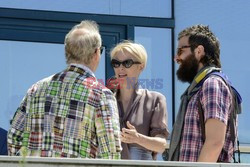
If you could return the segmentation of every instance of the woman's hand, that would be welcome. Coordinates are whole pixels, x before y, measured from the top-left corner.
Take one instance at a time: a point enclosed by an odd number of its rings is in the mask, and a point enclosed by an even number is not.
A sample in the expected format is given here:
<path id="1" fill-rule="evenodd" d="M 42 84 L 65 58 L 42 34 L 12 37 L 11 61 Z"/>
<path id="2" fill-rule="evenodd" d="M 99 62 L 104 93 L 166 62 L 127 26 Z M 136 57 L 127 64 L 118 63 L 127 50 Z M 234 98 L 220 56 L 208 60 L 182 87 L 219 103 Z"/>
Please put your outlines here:
<path id="1" fill-rule="evenodd" d="M 152 137 L 148 136 L 146 136 L 137 132 L 136 128 L 127 121 L 127 123 L 126 123 L 128 128 L 122 128 L 121 137 L 121 141 L 125 143 L 132 144 L 130 143 L 135 143 L 147 149 L 155 152 L 162 153 L 164 152 L 167 145 L 165 137 L 160 136 L 162 135 Z"/>
<path id="2" fill-rule="evenodd" d="M 121 141 L 125 143 L 138 143 L 140 136 L 139 134 L 133 125 L 131 125 L 129 121 L 126 122 L 128 129 L 126 128 L 122 128 L 121 137 Z"/>

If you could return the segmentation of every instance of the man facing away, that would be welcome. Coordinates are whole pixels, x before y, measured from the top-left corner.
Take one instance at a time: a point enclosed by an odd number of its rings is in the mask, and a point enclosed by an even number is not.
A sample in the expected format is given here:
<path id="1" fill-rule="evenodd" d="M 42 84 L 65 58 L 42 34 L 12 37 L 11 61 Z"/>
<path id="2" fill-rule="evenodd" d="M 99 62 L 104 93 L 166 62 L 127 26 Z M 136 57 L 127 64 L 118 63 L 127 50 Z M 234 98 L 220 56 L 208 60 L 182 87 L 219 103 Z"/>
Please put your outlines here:
<path id="1" fill-rule="evenodd" d="M 27 156 L 56 157 L 70 157 L 116 159 L 120 159 L 121 143 L 119 137 L 120 133 L 118 112 L 115 98 L 110 90 L 100 85 L 95 77 L 94 73 L 99 63 L 102 47 L 102 42 L 98 25 L 93 21 L 85 20 L 72 28 L 65 38 L 65 46 L 66 60 L 68 67 L 63 71 L 37 82 L 30 88 L 17 110 L 8 133 L 8 147 L 9 155 L 21 155 L 23 150 L 27 151 Z"/>
<path id="2" fill-rule="evenodd" d="M 220 49 L 219 42 L 215 35 L 210 30 L 208 26 L 200 25 L 196 25 L 187 28 L 180 32 L 178 38 L 178 48 L 175 60 L 179 64 L 179 68 L 177 71 L 177 76 L 180 81 L 190 83 L 190 85 L 182 96 L 180 109 L 172 133 L 169 152 L 169 160 L 175 161 L 208 162 L 229 162 L 232 160 L 232 156 L 234 149 L 234 145 L 230 137 L 229 119 L 231 111 L 232 95 L 229 88 L 220 76 L 209 75 L 200 88 L 196 88 L 200 81 L 213 71 L 220 71 L 221 66 L 220 57 Z M 199 117 L 199 103 L 204 111 L 205 135 L 205 140 L 202 139 L 201 125 L 201 121 Z"/>

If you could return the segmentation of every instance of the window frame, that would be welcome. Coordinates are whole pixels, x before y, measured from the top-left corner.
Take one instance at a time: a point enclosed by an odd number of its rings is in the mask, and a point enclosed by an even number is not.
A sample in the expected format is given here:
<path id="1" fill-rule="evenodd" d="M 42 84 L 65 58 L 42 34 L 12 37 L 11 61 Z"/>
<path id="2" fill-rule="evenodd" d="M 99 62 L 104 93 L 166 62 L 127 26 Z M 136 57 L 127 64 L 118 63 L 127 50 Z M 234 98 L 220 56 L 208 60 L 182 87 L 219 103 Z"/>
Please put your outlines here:
<path id="1" fill-rule="evenodd" d="M 107 39 L 113 39 L 117 43 L 122 40 L 127 39 L 134 40 L 134 31 L 135 27 L 150 27 L 171 29 L 172 57 L 171 67 L 172 77 L 172 125 L 175 121 L 175 74 L 174 76 L 175 69 L 174 56 L 175 48 L 174 31 L 175 27 L 174 10 L 174 0 L 171 0 L 171 18 L 146 17 L 132 16 L 109 15 L 99 14 L 78 13 L 70 12 L 47 11 L 41 10 L 20 9 L 8 8 L 0 8 L 0 27 L 1 31 L 0 36 L 0 40 L 19 41 L 35 42 L 48 43 L 54 43 L 63 44 L 65 35 L 72 27 L 80 22 L 80 21 L 85 19 L 94 20 L 100 25 L 100 32 L 102 37 L 106 35 Z M 111 66 L 110 65 L 109 60 L 106 59 L 106 67 L 105 69 L 106 79 L 110 77 L 114 74 Z M 108 54 L 110 50 L 113 46 L 109 45 L 110 46 L 105 46 Z M 110 27 L 114 27 L 111 30 Z"/>

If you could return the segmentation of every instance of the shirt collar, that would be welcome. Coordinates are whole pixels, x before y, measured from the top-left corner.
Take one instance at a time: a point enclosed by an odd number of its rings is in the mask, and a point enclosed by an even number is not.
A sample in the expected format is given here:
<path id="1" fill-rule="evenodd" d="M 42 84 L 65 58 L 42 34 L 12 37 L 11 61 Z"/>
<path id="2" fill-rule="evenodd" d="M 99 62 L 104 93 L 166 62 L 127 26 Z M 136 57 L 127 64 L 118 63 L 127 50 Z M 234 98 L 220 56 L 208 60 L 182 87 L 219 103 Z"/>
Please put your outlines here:
<path id="1" fill-rule="evenodd" d="M 70 66 L 72 65 L 83 69 L 83 70 L 87 72 L 94 77 L 95 77 L 95 75 L 91 69 L 86 66 L 82 64 L 71 63 Z"/>

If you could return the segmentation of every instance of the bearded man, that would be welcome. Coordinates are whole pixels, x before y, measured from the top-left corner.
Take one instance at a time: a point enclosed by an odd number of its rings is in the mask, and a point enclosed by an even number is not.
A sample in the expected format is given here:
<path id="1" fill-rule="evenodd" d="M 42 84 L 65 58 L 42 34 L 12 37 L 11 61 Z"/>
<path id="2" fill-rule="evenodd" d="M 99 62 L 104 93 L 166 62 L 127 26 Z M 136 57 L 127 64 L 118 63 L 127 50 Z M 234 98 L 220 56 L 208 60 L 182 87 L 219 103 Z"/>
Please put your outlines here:
<path id="1" fill-rule="evenodd" d="M 195 25 L 185 29 L 179 33 L 177 54 L 174 60 L 179 64 L 179 68 L 177 71 L 177 76 L 180 81 L 191 83 L 181 98 L 181 103 L 177 118 L 172 131 L 170 145 L 168 160 L 173 161 L 206 162 L 231 162 L 235 144 L 231 139 L 230 136 L 232 136 L 230 129 L 229 122 L 231 111 L 230 109 L 232 104 L 232 95 L 228 86 L 222 78 L 218 76 L 209 74 L 215 72 L 213 71 L 221 72 L 220 51 L 220 47 L 219 42 L 214 33 L 210 30 L 208 26 L 200 25 Z M 201 119 L 199 113 L 199 103 L 204 113 L 205 139 L 203 140 L 201 124 Z M 234 136 L 237 137 L 237 125 L 235 125 L 235 132 Z M 204 81 L 199 85 L 203 78 Z"/>

